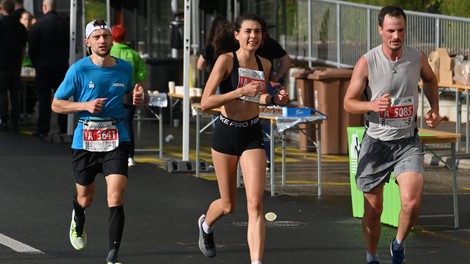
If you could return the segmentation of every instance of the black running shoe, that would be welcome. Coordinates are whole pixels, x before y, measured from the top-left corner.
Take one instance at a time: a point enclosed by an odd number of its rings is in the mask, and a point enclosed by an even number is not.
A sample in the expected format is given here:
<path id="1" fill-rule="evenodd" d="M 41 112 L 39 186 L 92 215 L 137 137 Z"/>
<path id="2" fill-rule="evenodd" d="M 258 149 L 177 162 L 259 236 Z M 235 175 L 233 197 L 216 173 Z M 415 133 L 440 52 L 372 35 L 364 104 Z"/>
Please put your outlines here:
<path id="1" fill-rule="evenodd" d="M 198 221 L 199 235 L 199 239 L 198 244 L 201 251 L 204 255 L 210 258 L 211 258 L 215 257 L 216 253 L 216 248 L 213 236 L 213 232 L 209 234 L 205 233 L 203 229 L 202 225 L 205 220 L 205 214 L 201 215 Z"/>

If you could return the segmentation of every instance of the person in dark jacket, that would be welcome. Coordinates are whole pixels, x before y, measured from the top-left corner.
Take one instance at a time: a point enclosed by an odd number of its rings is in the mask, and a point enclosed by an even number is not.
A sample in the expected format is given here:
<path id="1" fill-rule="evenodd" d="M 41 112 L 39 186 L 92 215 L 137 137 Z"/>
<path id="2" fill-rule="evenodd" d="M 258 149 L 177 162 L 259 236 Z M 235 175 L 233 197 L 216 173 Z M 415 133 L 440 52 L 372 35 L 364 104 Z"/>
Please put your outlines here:
<path id="1" fill-rule="evenodd" d="M 52 91 L 57 89 L 64 78 L 69 66 L 69 24 L 67 20 L 60 16 L 56 10 L 56 0 L 43 0 L 42 8 L 44 16 L 37 21 L 30 29 L 28 38 L 29 44 L 29 56 L 36 70 L 36 81 L 37 95 L 39 104 L 37 126 L 37 130 L 33 135 L 43 137 L 47 136 L 50 130 L 51 114 L 51 99 Z M 67 116 L 62 114 L 58 114 L 59 133 L 63 134 L 67 132 Z"/>
<path id="2" fill-rule="evenodd" d="M 14 17 L 10 15 L 14 10 L 15 4 L 13 0 L 4 0 L 0 3 L 1 8 L 0 12 L 2 16 L 0 19 L 0 101 L 0 117 L 1 121 L 0 126 L 0 131 L 6 131 L 10 129 L 10 120 L 13 130 L 18 130 L 18 124 L 20 112 L 19 105 L 19 96 L 21 72 L 21 65 L 24 54 L 27 37 L 27 32 L 23 25 Z"/>
<path id="3" fill-rule="evenodd" d="M 22 0 L 14 0 L 15 6 L 14 5 L 14 10 L 11 14 L 11 15 L 19 20 L 20 19 L 23 12 L 27 10 L 24 7 L 24 1 Z"/>

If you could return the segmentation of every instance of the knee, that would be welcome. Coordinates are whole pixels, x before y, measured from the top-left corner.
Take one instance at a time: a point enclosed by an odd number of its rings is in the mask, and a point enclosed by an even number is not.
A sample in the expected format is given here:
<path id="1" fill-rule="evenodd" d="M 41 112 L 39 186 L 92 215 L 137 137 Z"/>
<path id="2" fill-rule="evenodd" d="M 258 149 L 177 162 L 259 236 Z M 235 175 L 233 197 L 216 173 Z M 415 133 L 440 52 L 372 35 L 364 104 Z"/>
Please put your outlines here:
<path id="1" fill-rule="evenodd" d="M 90 207 L 94 200 L 94 195 L 92 194 L 86 194 L 88 195 L 79 196 L 78 195 L 77 200 L 80 206 L 84 208 L 86 208 Z"/>
<path id="2" fill-rule="evenodd" d="M 401 202 L 401 208 L 402 212 L 409 213 L 415 212 L 420 209 L 420 200 L 416 198 L 413 198 L 409 199 L 403 199 Z"/>
<path id="3" fill-rule="evenodd" d="M 249 199 L 247 203 L 247 208 L 248 212 L 252 212 L 256 213 L 263 212 L 263 203 L 262 198 L 258 199 Z"/>
<path id="4" fill-rule="evenodd" d="M 122 192 L 119 192 L 115 191 L 117 192 L 112 192 L 108 193 L 107 197 L 108 205 L 109 207 L 113 207 L 122 205 L 123 204 L 124 196 Z"/>
<path id="5" fill-rule="evenodd" d="M 376 220 L 380 219 L 381 215 L 383 211 L 383 204 L 374 204 L 373 206 L 371 205 L 366 205 L 364 209 L 364 218 L 366 218 L 370 220 Z"/>

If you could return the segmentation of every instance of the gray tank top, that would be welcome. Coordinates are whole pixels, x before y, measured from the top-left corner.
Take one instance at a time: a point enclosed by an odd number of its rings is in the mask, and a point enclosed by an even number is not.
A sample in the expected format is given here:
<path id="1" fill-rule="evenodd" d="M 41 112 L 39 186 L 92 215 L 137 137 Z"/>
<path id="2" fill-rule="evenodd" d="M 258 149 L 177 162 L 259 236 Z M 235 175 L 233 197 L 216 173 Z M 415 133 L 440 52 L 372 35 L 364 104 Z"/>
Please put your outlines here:
<path id="1" fill-rule="evenodd" d="M 385 141 L 394 140 L 413 136 L 417 127 L 416 117 L 418 108 L 418 83 L 421 79 L 420 75 L 422 54 L 419 50 L 403 45 L 404 49 L 401 58 L 397 61 L 390 61 L 383 53 L 381 45 L 372 49 L 364 55 L 368 64 L 368 72 L 369 78 L 365 93 L 368 100 L 373 101 L 385 94 L 390 94 L 389 98 L 392 98 L 392 106 L 385 113 L 369 112 L 366 117 L 367 125 L 367 134 L 373 138 Z"/>

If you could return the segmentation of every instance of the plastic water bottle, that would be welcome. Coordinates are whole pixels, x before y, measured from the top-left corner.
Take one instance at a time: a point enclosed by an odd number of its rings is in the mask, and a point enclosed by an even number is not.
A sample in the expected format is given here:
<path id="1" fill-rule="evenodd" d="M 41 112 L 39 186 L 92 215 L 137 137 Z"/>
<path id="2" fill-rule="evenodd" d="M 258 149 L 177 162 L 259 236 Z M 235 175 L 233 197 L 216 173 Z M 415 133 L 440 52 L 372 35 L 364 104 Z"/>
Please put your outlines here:
<path id="1" fill-rule="evenodd" d="M 151 106 L 163 108 L 161 107 L 167 107 L 168 103 L 167 96 L 168 95 L 164 93 L 161 93 L 157 94 L 151 94 L 150 96 L 150 100 L 149 105 Z"/>

